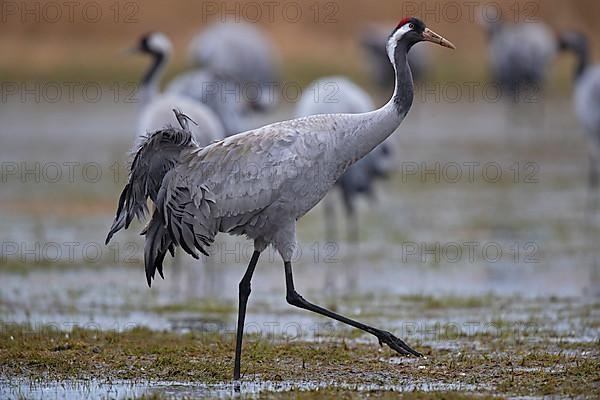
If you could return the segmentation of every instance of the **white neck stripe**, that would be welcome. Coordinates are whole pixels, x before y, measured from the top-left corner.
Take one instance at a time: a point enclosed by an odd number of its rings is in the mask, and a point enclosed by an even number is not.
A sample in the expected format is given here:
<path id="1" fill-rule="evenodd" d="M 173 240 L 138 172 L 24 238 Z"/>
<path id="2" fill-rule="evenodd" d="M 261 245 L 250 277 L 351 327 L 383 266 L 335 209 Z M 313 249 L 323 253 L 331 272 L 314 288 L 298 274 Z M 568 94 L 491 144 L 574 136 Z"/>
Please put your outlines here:
<path id="1" fill-rule="evenodd" d="M 397 44 L 400 39 L 408 32 L 412 30 L 410 27 L 410 23 L 406 23 L 393 34 L 389 39 L 387 44 L 387 48 L 388 56 L 391 62 L 395 65 L 394 55 Z"/>

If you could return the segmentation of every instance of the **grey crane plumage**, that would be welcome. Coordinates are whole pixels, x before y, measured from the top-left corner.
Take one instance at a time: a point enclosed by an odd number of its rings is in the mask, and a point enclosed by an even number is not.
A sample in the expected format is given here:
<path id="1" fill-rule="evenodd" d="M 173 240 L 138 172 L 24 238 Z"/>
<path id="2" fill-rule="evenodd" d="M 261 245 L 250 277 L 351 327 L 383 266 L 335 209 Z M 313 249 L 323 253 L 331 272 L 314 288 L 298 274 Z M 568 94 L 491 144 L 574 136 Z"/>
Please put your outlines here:
<path id="1" fill-rule="evenodd" d="M 189 127 L 189 121 L 195 121 L 178 109 L 171 110 L 180 127 L 168 126 L 159 131 L 161 135 L 153 134 L 145 137 L 138 149 L 132 163 L 129 181 L 122 193 L 120 198 L 116 217 L 112 225 L 106 240 L 107 245 L 115 233 L 131 224 L 134 218 L 143 219 L 148 211 L 146 200 L 149 198 L 153 204 L 157 204 L 158 191 L 165 174 L 175 165 L 183 148 L 195 148 L 199 147 Z M 127 202 L 136 206 L 127 210 L 123 209 Z M 174 257 L 174 247 L 170 247 L 171 251 Z M 162 265 L 158 272 L 162 275 Z"/>
<path id="2" fill-rule="evenodd" d="M 331 76 L 322 78 L 310 84 L 304 92 L 297 105 L 295 112 L 295 117 L 304 117 L 309 115 L 347 113 L 351 114 L 366 113 L 375 109 L 373 101 L 367 93 L 347 78 L 340 76 Z M 391 163 L 390 145 L 384 142 L 354 164 L 337 180 L 336 185 L 341 193 L 345 208 L 346 214 L 352 227 L 349 237 L 355 242 L 358 237 L 355 208 L 355 201 L 358 195 L 364 195 L 372 198 L 374 194 L 373 185 L 375 179 L 387 176 Z M 326 214 L 327 218 L 334 215 L 326 204 Z M 329 240 L 334 240 L 330 236 Z"/>
<path id="3" fill-rule="evenodd" d="M 578 32 L 565 32 L 559 36 L 559 45 L 562 50 L 572 51 L 577 57 L 577 63 L 574 78 L 574 107 L 578 118 L 586 134 L 589 144 L 588 149 L 590 157 L 590 175 L 589 179 L 590 197 L 590 209 L 596 208 L 596 200 L 599 181 L 600 161 L 600 65 L 592 65 L 588 39 L 582 34 Z"/>
<path id="4" fill-rule="evenodd" d="M 120 198 L 115 223 L 124 220 L 126 229 L 134 217 L 145 217 L 148 197 L 157 206 L 145 231 L 145 267 L 149 285 L 157 271 L 162 274 L 162 263 L 167 252 L 179 247 L 194 257 L 206 252 L 218 232 L 247 236 L 254 241 L 254 252 L 247 270 L 239 285 L 239 303 L 234 374 L 234 379 L 239 379 L 242 341 L 247 302 L 250 292 L 250 282 L 261 252 L 271 244 L 283 259 L 287 292 L 286 299 L 290 304 L 337 320 L 374 335 L 379 341 L 403 355 L 421 355 L 389 332 L 360 323 L 306 301 L 294 288 L 291 260 L 296 246 L 296 221 L 317 204 L 349 166 L 369 153 L 397 129 L 410 109 L 413 100 L 412 77 L 406 59 L 409 48 L 421 41 L 429 41 L 453 48 L 452 44 L 430 30 L 417 18 L 408 18 L 401 21 L 388 40 L 388 54 L 397 71 L 396 88 L 391 100 L 380 109 L 362 114 L 337 114 L 312 116 L 278 123 L 229 137 L 202 148 L 195 145 L 189 132 L 172 128 L 161 130 L 148 137 L 138 151 L 132 164 L 130 178 Z M 106 241 L 121 227 L 115 225 Z"/>
<path id="5" fill-rule="evenodd" d="M 152 63 L 145 75 L 140 86 L 140 108 L 134 150 L 138 147 L 143 137 L 149 132 L 153 132 L 166 126 L 179 123 L 172 111 L 175 108 L 183 111 L 195 121 L 197 125 L 190 127 L 192 133 L 200 145 L 206 145 L 224 137 L 224 128 L 213 111 L 203 104 L 187 97 L 171 93 L 161 94 L 159 87 L 161 78 L 172 51 L 172 44 L 163 33 L 155 32 L 143 36 L 136 47 L 131 50 L 152 56 Z"/>
<path id="6" fill-rule="evenodd" d="M 510 99 L 519 102 L 519 91 L 532 85 L 534 90 L 541 89 L 546 81 L 549 70 L 557 52 L 557 47 L 555 37 L 550 29 L 543 22 L 529 23 L 507 23 L 499 19 L 494 21 L 480 21 L 488 33 L 489 43 L 488 54 L 490 67 L 493 79 L 507 94 L 511 95 Z"/>

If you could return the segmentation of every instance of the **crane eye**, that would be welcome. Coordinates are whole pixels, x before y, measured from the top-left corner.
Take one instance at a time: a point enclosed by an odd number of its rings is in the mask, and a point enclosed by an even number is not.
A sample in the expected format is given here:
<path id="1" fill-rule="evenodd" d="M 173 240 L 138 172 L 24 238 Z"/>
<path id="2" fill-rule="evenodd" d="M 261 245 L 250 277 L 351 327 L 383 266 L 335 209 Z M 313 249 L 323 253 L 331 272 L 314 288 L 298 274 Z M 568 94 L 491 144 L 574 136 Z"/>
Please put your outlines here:
<path id="1" fill-rule="evenodd" d="M 414 29 L 415 27 L 413 23 L 410 23 L 409 26 L 410 29 Z"/>

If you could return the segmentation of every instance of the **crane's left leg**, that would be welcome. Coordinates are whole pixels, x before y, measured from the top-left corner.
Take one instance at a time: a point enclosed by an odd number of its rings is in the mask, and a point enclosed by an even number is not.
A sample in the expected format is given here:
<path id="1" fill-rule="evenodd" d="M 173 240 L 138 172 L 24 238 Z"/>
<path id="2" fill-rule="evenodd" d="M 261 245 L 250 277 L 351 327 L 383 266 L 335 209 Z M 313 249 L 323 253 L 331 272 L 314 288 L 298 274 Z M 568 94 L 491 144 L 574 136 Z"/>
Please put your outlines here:
<path id="1" fill-rule="evenodd" d="M 587 212 L 589 213 L 589 217 L 593 218 L 596 211 L 598 207 L 598 189 L 600 177 L 599 171 L 600 156 L 597 155 L 595 151 L 592 151 L 590 158 L 590 168 L 588 186 L 588 191 Z"/>
<path id="2" fill-rule="evenodd" d="M 243 333 L 245 318 L 247 303 L 251 290 L 251 279 L 260 255 L 260 251 L 254 251 L 248 267 L 245 274 L 239 284 L 239 299 L 238 320 L 236 336 L 236 344 L 234 368 L 234 380 L 239 380 L 240 376 L 242 339 L 243 339 Z"/>
<path id="3" fill-rule="evenodd" d="M 403 355 L 413 355 L 422 358 L 422 354 L 413 349 L 401 340 L 393 335 L 389 332 L 381 330 L 348 318 L 311 303 L 306 300 L 300 295 L 296 291 L 294 287 L 292 272 L 292 266 L 290 261 L 285 261 L 284 264 L 286 280 L 286 290 L 287 292 L 286 299 L 288 303 L 297 307 L 311 311 L 334 319 L 369 333 L 377 337 L 379 341 L 380 345 L 386 344 L 394 350 Z"/>

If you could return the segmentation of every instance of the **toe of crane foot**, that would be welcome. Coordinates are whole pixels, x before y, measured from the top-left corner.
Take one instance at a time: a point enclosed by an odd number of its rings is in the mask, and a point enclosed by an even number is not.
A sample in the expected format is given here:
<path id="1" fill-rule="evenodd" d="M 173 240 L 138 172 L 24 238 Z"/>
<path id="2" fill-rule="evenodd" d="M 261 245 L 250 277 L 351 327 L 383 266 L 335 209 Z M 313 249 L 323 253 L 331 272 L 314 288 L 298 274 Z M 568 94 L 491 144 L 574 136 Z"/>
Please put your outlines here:
<path id="1" fill-rule="evenodd" d="M 378 338 L 380 345 L 386 344 L 392 349 L 402 355 L 412 356 L 419 357 L 423 357 L 423 355 L 412 348 L 403 341 L 395 336 L 389 332 L 384 331 Z"/>

